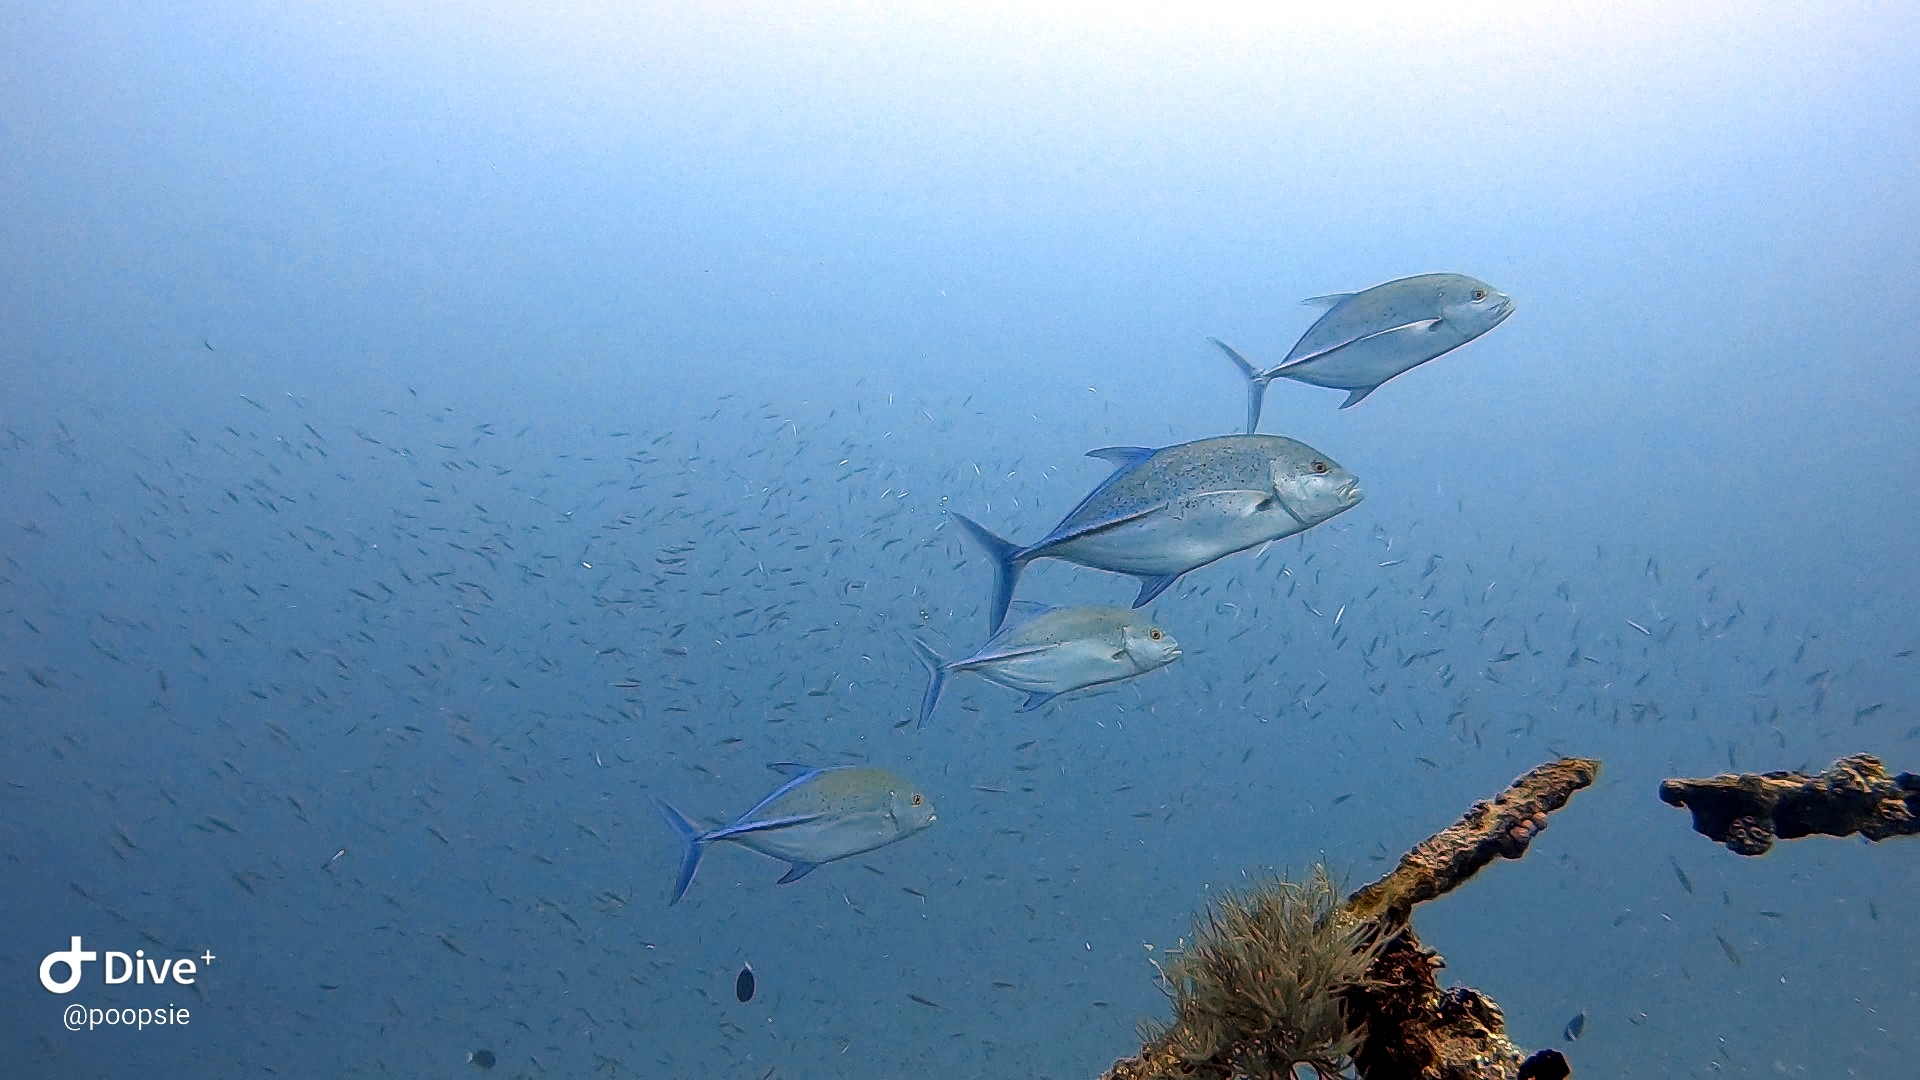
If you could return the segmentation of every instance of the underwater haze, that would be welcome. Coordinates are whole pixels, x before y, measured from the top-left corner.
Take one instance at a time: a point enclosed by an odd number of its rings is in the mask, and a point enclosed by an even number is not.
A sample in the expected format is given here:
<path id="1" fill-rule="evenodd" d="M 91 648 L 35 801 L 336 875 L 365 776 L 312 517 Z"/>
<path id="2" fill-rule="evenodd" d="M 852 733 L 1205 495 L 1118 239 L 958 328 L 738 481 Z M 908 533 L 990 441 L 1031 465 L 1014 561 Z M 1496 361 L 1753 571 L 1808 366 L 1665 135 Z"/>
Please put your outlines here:
<path id="1" fill-rule="evenodd" d="M 1655 797 L 1663 777 L 1822 767 L 1852 752 L 1920 768 L 1920 80 L 1920 24 L 1902 4 L 1317 5 L 1307 12 L 1190 5 L 79 3 L 13 5 L 0 24 L 0 1070 L 10 1077 L 1091 1077 L 1139 1047 L 1137 1023 L 1171 1016 L 1154 967 L 1219 891 L 1324 861 L 1353 888 L 1527 769 L 1563 753 L 1601 759 L 1604 771 L 1530 848 L 1414 916 L 1453 981 L 1491 994 L 1520 1047 L 1561 1046 L 1579 1077 L 1903 1077 L 1920 1053 L 1920 843 L 1804 838 L 1740 859 Z M 1469 274 L 1514 299 L 1510 319 L 1341 410 L 1344 391 L 1276 379 L 1260 422 L 1357 475 L 1365 500 L 1308 529 L 1189 571 L 1143 610 L 1180 644 L 1178 660 L 1021 710 L 1021 692 L 960 671 L 923 727 L 921 638 L 939 657 L 967 658 L 989 640 L 995 568 L 955 515 L 1024 546 L 1040 540 L 1116 468 L 1090 449 L 1169 446 L 1244 429 L 1247 383 L 1209 337 L 1273 366 L 1320 316 L 1300 301 L 1427 273 Z M 708 843 L 677 905 L 683 838 L 656 799 L 710 831 L 738 821 L 796 774 L 772 764 L 879 768 L 924 792 L 935 812 L 787 883 L 765 824 Z M 1020 600 L 1125 608 L 1139 581 L 1049 558 L 1025 569 Z M 66 994 L 39 978 L 76 936 L 88 950 L 195 964 L 190 983 L 87 962 Z M 886 800 L 808 790 L 775 801 L 815 824 Z M 167 1015 L 151 1026 L 67 1024 L 70 1006 Z"/>

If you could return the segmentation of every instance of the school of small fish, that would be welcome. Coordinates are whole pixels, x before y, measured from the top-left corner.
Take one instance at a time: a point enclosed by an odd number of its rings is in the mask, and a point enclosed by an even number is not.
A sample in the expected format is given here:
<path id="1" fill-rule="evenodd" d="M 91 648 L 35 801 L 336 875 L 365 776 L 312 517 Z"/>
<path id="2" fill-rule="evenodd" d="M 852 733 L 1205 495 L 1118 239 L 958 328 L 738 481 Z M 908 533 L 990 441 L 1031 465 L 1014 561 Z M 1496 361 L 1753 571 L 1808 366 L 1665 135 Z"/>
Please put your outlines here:
<path id="1" fill-rule="evenodd" d="M 1436 776 L 1473 754 L 1539 736 L 1549 753 L 1572 725 L 1693 724 L 1732 710 L 1739 724 L 1710 743 L 1715 759 L 1812 769 L 1822 728 L 1897 734 L 1900 711 L 1823 632 L 1749 611 L 1703 559 L 1682 571 L 1644 548 L 1533 552 L 1476 536 L 1468 513 L 1365 522 L 1361 479 L 1323 449 L 1256 429 L 1268 385 L 1285 380 L 1346 390 L 1347 406 L 1509 318 L 1513 301 L 1471 277 L 1426 274 L 1338 298 L 1275 369 L 1238 359 L 1249 386 L 1248 432 L 1088 452 L 1108 472 L 1031 544 L 990 529 L 1057 495 L 1066 462 L 1031 461 L 1017 449 L 931 468 L 917 438 L 994 422 L 972 399 L 906 403 L 874 390 L 843 402 L 755 403 L 730 394 L 668 431 L 599 426 L 546 453 L 535 423 L 493 423 L 396 387 L 378 408 L 346 416 L 298 396 L 237 395 L 214 423 L 156 433 L 118 459 L 99 449 L 111 419 L 0 424 L 6 476 L 66 478 L 20 494 L 0 581 L 8 590 L 0 696 L 25 722 L 21 753 L 112 770 L 160 760 L 148 782 L 76 787 L 98 812 L 101 859 L 60 876 L 59 895 L 118 927 L 135 903 L 111 872 L 165 873 L 156 852 L 195 851 L 153 894 L 217 888 L 254 913 L 320 896 L 415 962 L 473 963 L 497 925 L 491 898 L 467 911 L 422 897 L 443 878 L 479 894 L 498 860 L 540 875 L 571 866 L 592 883 L 512 899 L 524 920 L 574 942 L 616 936 L 595 921 L 661 905 L 683 920 L 714 901 L 721 865 L 744 849 L 782 864 L 768 879 L 831 881 L 855 912 L 872 896 L 846 883 L 888 873 L 934 824 L 1012 846 L 1048 827 L 1049 775 L 1087 748 L 1052 718 L 1107 725 L 1168 717 L 1425 730 L 1401 761 Z M 1765 955 L 1748 914 L 1708 873 L 1673 862 L 1671 893 L 1727 912 L 1694 936 L 1715 964 L 1755 967 Z M 1159 828 L 1181 812 L 1136 760 L 1097 793 L 1120 827 Z M 981 760 L 879 761 L 901 746 L 929 747 L 960 726 L 1016 731 Z M 738 1003 L 778 1001 L 781 972 L 728 965 Z M 887 896 L 935 909 L 958 885 L 922 876 L 888 882 Z M 1743 684 L 1708 686 L 1698 672 L 1728 653 L 1753 667 Z M 1037 601 L 1069 575 L 1117 606 Z M 508 1048 L 475 1040 L 461 1049 L 482 1070 Z M 344 1001 L 355 987 L 329 971 L 314 987 Z M 928 986 L 909 1003 L 939 1010 L 956 997 Z M 511 805 L 519 820 L 473 817 L 491 799 Z M 1658 923 L 1661 912 L 1627 910 L 1615 927 Z M 1250 737 L 1223 764 L 1272 752 Z M 1910 671 L 1915 650 L 1890 646 L 1891 665 Z M 1564 1029 L 1570 1041 L 1590 1029 L 1582 1011 Z M 970 629 L 943 645 L 946 615 Z M 1591 1038 L 1618 1027 L 1596 1011 Z M 564 798 L 591 786 L 603 804 Z"/>

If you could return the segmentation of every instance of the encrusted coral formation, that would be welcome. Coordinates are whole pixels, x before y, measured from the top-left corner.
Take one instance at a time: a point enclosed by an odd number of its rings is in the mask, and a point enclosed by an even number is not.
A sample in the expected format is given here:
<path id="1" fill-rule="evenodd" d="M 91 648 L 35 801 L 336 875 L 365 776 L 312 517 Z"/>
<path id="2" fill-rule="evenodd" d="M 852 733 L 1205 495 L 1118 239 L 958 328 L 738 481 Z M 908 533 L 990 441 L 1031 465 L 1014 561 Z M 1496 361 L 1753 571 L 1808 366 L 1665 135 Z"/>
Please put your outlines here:
<path id="1" fill-rule="evenodd" d="M 1704 779 L 1671 779 L 1663 782 L 1658 791 L 1663 802 L 1691 810 L 1694 830 L 1747 857 L 1767 853 L 1776 839 L 1794 839 L 1815 834 L 1845 836 L 1857 832 L 1872 841 L 1920 833 L 1920 777 L 1907 772 L 1891 777 L 1878 759 L 1862 754 L 1840 759 L 1817 778 L 1794 772 L 1770 772 L 1763 774 L 1726 774 Z"/>
<path id="2" fill-rule="evenodd" d="M 1291 1080 L 1300 1066 L 1327 1080 L 1353 1070 L 1374 1080 L 1513 1080 L 1522 1072 L 1524 1055 L 1505 1036 L 1503 1015 L 1491 999 L 1468 987 L 1440 988 L 1435 975 L 1445 961 L 1421 945 L 1407 922 L 1415 904 L 1443 895 L 1498 858 L 1520 858 L 1554 812 L 1598 776 L 1597 760 L 1565 758 L 1539 766 L 1494 799 L 1476 803 L 1460 821 L 1411 850 L 1391 873 L 1338 903 L 1325 868 L 1317 868 L 1306 884 L 1280 882 L 1222 900 L 1198 920 L 1194 943 L 1163 970 L 1175 1007 L 1175 1023 L 1147 1033 L 1140 1055 L 1114 1063 L 1106 1080 L 1170 1080 L 1177 1078 Z"/>

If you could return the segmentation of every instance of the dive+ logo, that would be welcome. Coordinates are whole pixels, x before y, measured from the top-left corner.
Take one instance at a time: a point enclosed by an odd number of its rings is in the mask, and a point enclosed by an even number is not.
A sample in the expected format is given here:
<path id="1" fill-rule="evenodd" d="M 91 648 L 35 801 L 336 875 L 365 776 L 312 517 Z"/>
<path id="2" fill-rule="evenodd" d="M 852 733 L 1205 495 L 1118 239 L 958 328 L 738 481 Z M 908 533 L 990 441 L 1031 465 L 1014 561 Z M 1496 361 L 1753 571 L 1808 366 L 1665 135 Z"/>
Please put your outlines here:
<path id="1" fill-rule="evenodd" d="M 104 954 L 104 982 L 111 985 L 128 983 L 161 985 L 170 982 L 180 985 L 192 985 L 199 969 L 191 958 L 148 958 L 143 950 L 136 950 L 131 956 L 123 952 L 109 951 Z M 100 953 L 83 949 L 81 936 L 72 936 L 69 949 L 53 951 L 44 957 L 39 968 L 40 981 L 45 989 L 54 994 L 65 994 L 75 989 L 81 982 L 84 964 L 100 960 Z M 208 950 L 199 959 L 210 965 L 217 957 Z M 66 969 L 65 977 L 55 980 L 53 973 L 58 966 Z"/>

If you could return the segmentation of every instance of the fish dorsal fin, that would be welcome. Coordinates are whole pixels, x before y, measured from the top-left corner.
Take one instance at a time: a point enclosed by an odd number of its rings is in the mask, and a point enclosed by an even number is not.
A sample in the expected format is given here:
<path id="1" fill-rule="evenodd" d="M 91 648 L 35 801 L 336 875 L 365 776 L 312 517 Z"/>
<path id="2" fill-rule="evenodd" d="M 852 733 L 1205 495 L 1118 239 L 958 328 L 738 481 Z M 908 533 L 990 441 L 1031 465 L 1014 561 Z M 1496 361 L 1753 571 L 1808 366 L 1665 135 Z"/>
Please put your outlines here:
<path id="1" fill-rule="evenodd" d="M 1303 299 L 1301 303 L 1307 306 L 1315 306 L 1323 309 L 1330 309 L 1358 294 L 1352 293 L 1335 293 Z"/>
<path id="2" fill-rule="evenodd" d="M 1126 446 L 1114 446 L 1089 450 L 1085 456 L 1105 460 L 1119 466 L 1127 466 L 1144 459 L 1156 452 L 1153 448 Z"/>
<path id="3" fill-rule="evenodd" d="M 818 767 L 791 762 L 777 762 L 768 764 L 769 769 L 781 775 L 791 777 L 797 777 L 813 772 L 820 771 Z"/>

